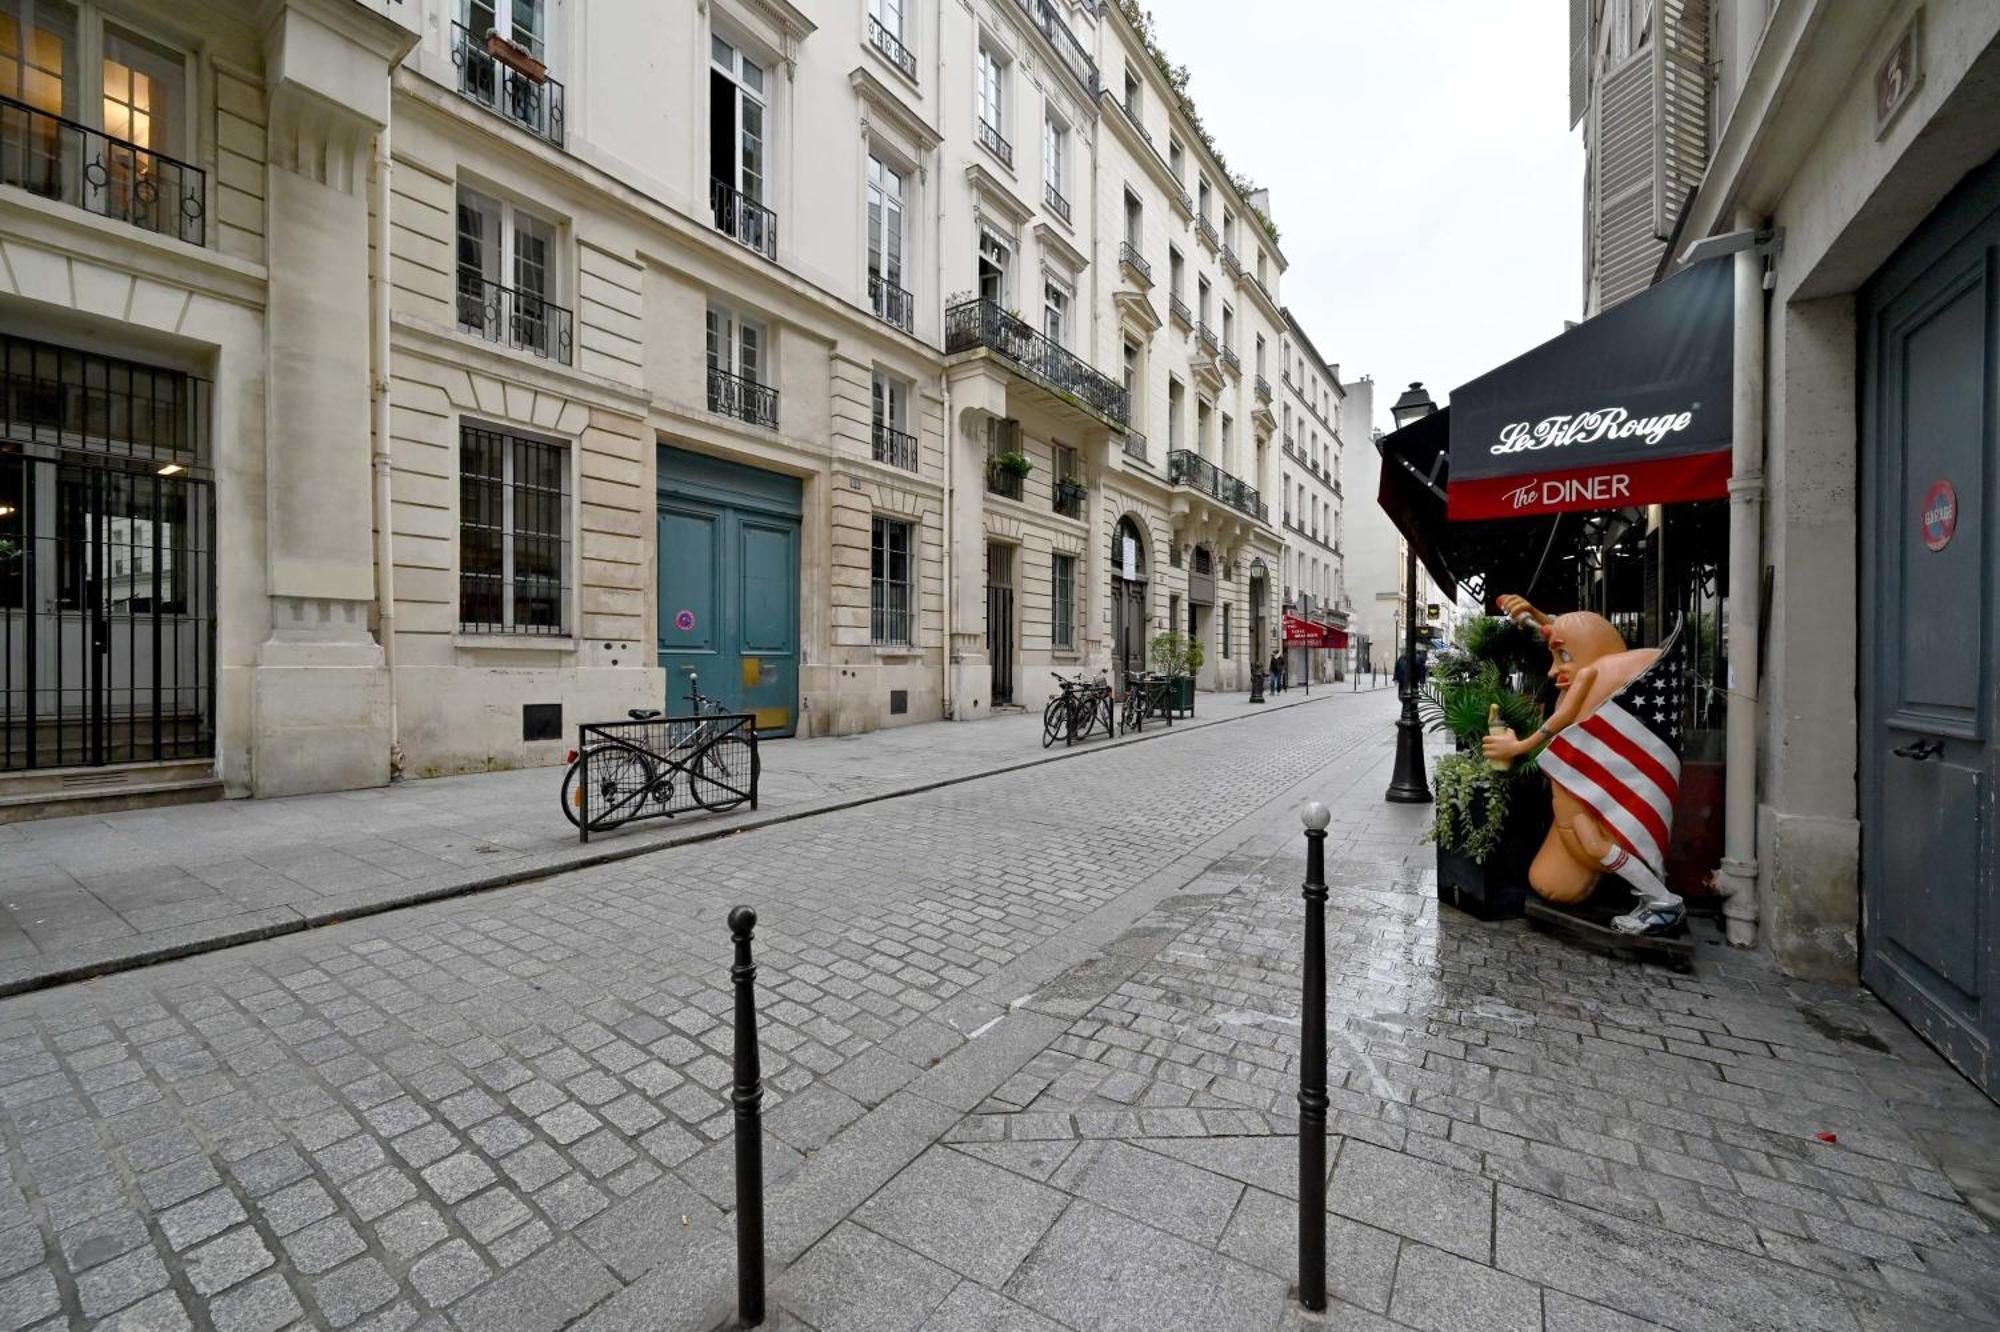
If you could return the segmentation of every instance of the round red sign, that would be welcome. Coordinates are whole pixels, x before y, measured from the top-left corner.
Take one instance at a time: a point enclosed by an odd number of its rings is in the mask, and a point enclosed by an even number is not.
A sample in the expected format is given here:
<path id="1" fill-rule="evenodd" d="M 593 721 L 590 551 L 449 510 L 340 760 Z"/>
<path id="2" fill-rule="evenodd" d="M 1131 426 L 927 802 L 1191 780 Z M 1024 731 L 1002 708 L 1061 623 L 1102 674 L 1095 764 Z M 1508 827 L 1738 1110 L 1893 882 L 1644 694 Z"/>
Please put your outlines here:
<path id="1" fill-rule="evenodd" d="M 1920 514 L 1920 527 L 1924 543 L 1931 551 L 1940 551 L 1946 548 L 1954 537 L 1957 523 L 1958 509 L 1955 487 L 1949 480 L 1939 480 L 1930 487 L 1925 497 Z"/>

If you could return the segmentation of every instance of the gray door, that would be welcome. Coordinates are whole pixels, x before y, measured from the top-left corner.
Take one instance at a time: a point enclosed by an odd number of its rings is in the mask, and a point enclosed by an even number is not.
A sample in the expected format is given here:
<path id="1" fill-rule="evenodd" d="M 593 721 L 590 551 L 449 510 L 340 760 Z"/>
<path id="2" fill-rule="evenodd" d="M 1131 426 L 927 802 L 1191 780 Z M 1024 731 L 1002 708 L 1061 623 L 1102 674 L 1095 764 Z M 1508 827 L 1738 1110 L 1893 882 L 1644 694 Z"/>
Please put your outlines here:
<path id="1" fill-rule="evenodd" d="M 2000 170 L 1990 164 L 1947 199 L 1875 277 L 1863 297 L 1863 562 L 1861 786 L 1863 859 L 1863 975 L 1867 983 L 1991 1096 L 2000 1094 L 2000 882 L 1996 882 L 1993 795 L 2000 757 L 1994 738 L 1996 676 L 1992 666 L 2000 580 L 1985 515 L 1994 502 L 1995 407 L 2000 394 L 2000 305 L 1993 276 L 2000 253 Z"/>

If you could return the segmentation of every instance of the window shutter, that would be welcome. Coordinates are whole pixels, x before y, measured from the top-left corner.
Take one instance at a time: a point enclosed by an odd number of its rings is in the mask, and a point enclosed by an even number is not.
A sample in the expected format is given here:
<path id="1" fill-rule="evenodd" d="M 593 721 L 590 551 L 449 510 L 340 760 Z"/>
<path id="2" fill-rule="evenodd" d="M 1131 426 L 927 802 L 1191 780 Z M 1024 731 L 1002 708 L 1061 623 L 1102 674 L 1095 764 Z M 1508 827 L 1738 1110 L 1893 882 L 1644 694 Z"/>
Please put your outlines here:
<path id="1" fill-rule="evenodd" d="M 1581 121 L 1588 104 L 1592 12 L 1598 0 L 1570 0 L 1569 15 L 1570 59 L 1570 126 L 1572 130 Z"/>
<path id="2" fill-rule="evenodd" d="M 1691 191 L 1698 187 L 1705 173 L 1710 149 L 1710 70 L 1708 61 L 1711 0 L 1659 0 L 1654 48 L 1654 94 L 1656 106 L 1654 236 L 1663 241 L 1670 237 Z"/>

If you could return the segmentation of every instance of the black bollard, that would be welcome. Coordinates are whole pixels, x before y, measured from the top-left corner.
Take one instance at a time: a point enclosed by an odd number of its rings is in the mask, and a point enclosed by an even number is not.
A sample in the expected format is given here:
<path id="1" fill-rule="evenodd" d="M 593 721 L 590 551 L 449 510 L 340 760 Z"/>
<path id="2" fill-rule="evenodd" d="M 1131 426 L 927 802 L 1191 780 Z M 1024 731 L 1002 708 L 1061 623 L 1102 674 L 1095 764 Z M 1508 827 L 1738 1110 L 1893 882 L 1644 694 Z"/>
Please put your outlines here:
<path id="1" fill-rule="evenodd" d="M 1303 894 L 1305 905 L 1305 948 L 1301 1034 L 1302 1046 L 1299 1143 L 1299 1296 L 1303 1307 L 1317 1312 L 1326 1308 L 1326 1123 L 1329 1104 L 1326 1063 L 1324 906 L 1328 895 L 1324 875 L 1324 849 L 1330 815 L 1326 807 L 1317 801 L 1308 803 L 1302 812 L 1307 842 L 1307 866 Z"/>
<path id="2" fill-rule="evenodd" d="M 755 969 L 751 949 L 757 914 L 748 905 L 738 905 L 727 916 L 736 949 L 731 974 L 734 990 L 734 1084 L 731 1097 L 735 1114 L 736 1194 L 738 1258 L 738 1301 L 741 1326 L 754 1327 L 763 1323 L 765 1315 L 765 1270 L 761 1120 L 762 1089 L 754 990 Z"/>

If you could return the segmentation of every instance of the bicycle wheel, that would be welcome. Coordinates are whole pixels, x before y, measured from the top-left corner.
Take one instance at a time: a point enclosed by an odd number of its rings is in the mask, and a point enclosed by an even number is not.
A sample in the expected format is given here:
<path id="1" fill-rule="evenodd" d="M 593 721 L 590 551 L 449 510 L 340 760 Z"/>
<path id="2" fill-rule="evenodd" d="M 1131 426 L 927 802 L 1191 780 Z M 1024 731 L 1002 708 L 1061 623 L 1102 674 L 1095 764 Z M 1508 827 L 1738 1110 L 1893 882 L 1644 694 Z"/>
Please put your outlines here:
<path id="1" fill-rule="evenodd" d="M 1051 747 L 1055 740 L 1063 735 L 1067 717 L 1067 698 L 1059 693 L 1051 698 L 1045 708 L 1042 741 L 1044 748 Z"/>
<path id="2" fill-rule="evenodd" d="M 1101 727 L 1108 739 L 1116 736 L 1114 703 L 1112 693 L 1108 689 L 1099 693 L 1096 700 L 1095 713 L 1096 725 Z"/>
<path id="3" fill-rule="evenodd" d="M 709 742 L 696 752 L 687 765 L 690 795 L 704 808 L 713 812 L 727 811 L 748 800 L 752 789 L 755 758 L 753 746 L 743 736 L 731 733 L 720 736 Z"/>
<path id="4" fill-rule="evenodd" d="M 652 763 L 644 753 L 630 746 L 611 741 L 590 746 L 571 764 L 563 780 L 561 796 L 564 813 L 574 827 L 587 815 L 591 832 L 613 829 L 639 812 L 653 786 L 655 776 Z M 580 779 L 588 766 L 589 790 L 583 789 Z"/>
<path id="5" fill-rule="evenodd" d="M 1121 705 L 1120 729 L 1122 734 L 1128 734 L 1143 727 L 1143 696 L 1135 690 L 1128 688 Z"/>

